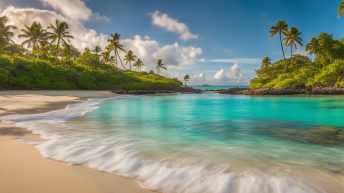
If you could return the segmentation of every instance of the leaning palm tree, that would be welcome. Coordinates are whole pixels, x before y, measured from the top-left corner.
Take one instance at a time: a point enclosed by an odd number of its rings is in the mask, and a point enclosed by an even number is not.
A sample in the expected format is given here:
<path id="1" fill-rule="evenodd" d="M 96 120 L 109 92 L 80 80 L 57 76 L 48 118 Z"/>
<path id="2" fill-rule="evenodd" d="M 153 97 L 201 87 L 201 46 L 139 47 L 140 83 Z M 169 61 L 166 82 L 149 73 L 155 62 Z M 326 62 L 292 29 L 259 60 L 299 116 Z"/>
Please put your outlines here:
<path id="1" fill-rule="evenodd" d="M 296 27 L 291 27 L 286 36 L 284 39 L 285 41 L 286 47 L 290 47 L 291 53 L 291 62 L 292 64 L 293 48 L 297 49 L 297 45 L 303 46 L 302 42 L 302 38 L 300 37 L 301 33 Z"/>
<path id="2" fill-rule="evenodd" d="M 159 74 L 160 74 L 160 70 L 163 69 L 167 70 L 166 66 L 165 65 L 164 63 L 163 65 L 162 59 L 159 59 L 156 66 L 157 72 Z"/>
<path id="3" fill-rule="evenodd" d="M 98 44 L 96 47 L 95 45 L 94 52 L 97 56 L 98 54 L 99 56 L 99 54 L 102 50 L 100 46 Z"/>
<path id="4" fill-rule="evenodd" d="M 134 55 L 132 50 L 129 50 L 125 56 L 124 59 L 125 62 L 126 60 L 126 65 L 129 64 L 129 68 L 131 71 L 131 63 L 134 62 L 135 62 L 137 56 Z"/>
<path id="5" fill-rule="evenodd" d="M 133 66 L 137 68 L 138 71 L 140 71 L 142 66 L 144 65 L 144 64 L 141 59 L 137 59 L 133 65 Z"/>
<path id="6" fill-rule="evenodd" d="M 39 51 L 43 43 L 47 41 L 48 34 L 45 29 L 44 30 L 41 24 L 37 22 L 33 22 L 30 26 L 25 25 L 25 29 L 21 29 L 22 34 L 19 34 L 18 37 L 21 38 L 25 38 L 26 40 L 22 42 L 22 46 L 27 46 L 28 48 L 32 48 L 32 52 L 36 54 L 36 58 L 40 57 L 39 56 Z"/>
<path id="7" fill-rule="evenodd" d="M 190 79 L 190 76 L 188 74 L 184 76 L 184 84 L 186 88 L 187 86 L 187 81 L 191 80 Z"/>
<path id="8" fill-rule="evenodd" d="M 55 43 L 56 42 L 55 61 L 55 63 L 58 57 L 60 46 L 62 42 L 67 44 L 70 43 L 70 39 L 74 38 L 73 37 L 68 30 L 69 29 L 69 25 L 67 23 L 56 19 L 55 21 L 55 25 L 52 24 L 47 28 L 53 30 L 50 32 L 48 32 L 48 37 L 51 41 L 51 43 Z"/>
<path id="9" fill-rule="evenodd" d="M 16 29 L 16 27 L 11 25 L 7 25 L 8 21 L 8 18 L 5 16 L 1 16 L 0 19 L 0 52 L 9 44 L 14 44 L 14 40 L 13 42 L 12 38 L 14 35 L 14 33 L 10 30 L 15 29 Z"/>
<path id="10" fill-rule="evenodd" d="M 114 52 L 115 56 L 115 60 L 116 65 L 118 64 L 117 59 L 118 57 L 120 61 L 123 68 L 124 69 L 126 69 L 119 54 L 119 51 L 126 52 L 123 45 L 120 42 L 120 35 L 117 33 L 114 34 L 111 34 L 111 36 L 108 40 L 109 45 L 106 48 L 106 49 L 109 53 Z"/>
<path id="11" fill-rule="evenodd" d="M 344 0 L 342 0 L 339 5 L 338 7 L 338 11 L 337 15 L 338 13 L 338 18 L 341 17 L 342 13 L 343 15 L 344 9 Z"/>
<path id="12" fill-rule="evenodd" d="M 270 32 L 270 37 L 272 37 L 276 35 L 278 33 L 279 35 L 280 43 L 282 51 L 283 57 L 285 60 L 285 55 L 284 48 L 282 40 L 282 35 L 284 35 L 285 36 L 288 32 L 288 25 L 286 21 L 282 20 L 278 21 L 275 25 L 271 27 Z"/>

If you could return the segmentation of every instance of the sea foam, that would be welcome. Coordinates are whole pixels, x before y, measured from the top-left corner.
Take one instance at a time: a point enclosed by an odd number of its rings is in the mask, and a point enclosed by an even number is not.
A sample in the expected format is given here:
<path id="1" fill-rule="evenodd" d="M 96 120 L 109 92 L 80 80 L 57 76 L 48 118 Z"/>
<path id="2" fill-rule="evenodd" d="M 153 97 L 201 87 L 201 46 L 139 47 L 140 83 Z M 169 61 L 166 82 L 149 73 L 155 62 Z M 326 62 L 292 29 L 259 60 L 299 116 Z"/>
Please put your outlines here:
<path id="1" fill-rule="evenodd" d="M 156 160 L 145 157 L 135 149 L 136 140 L 125 138 L 122 136 L 110 136 L 97 130 L 92 133 L 83 132 L 82 128 L 79 129 L 80 132 L 69 132 L 67 127 L 68 121 L 74 118 L 80 117 L 98 108 L 99 104 L 108 99 L 92 99 L 78 104 L 69 105 L 64 109 L 43 113 L 28 115 L 13 115 L 0 117 L 1 121 L 13 123 L 20 127 L 24 127 L 30 129 L 34 133 L 42 135 L 46 140 L 35 146 L 44 157 L 66 162 L 77 164 L 81 164 L 95 169 L 138 179 L 145 188 L 156 190 L 167 193 L 279 193 L 317 193 L 324 192 L 304 182 L 296 177 L 292 177 L 282 174 L 267 174 L 260 171 L 251 170 L 238 172 L 231 172 L 229 168 L 218 166 L 220 167 L 210 168 L 206 165 L 198 163 L 174 163 L 164 160 Z"/>

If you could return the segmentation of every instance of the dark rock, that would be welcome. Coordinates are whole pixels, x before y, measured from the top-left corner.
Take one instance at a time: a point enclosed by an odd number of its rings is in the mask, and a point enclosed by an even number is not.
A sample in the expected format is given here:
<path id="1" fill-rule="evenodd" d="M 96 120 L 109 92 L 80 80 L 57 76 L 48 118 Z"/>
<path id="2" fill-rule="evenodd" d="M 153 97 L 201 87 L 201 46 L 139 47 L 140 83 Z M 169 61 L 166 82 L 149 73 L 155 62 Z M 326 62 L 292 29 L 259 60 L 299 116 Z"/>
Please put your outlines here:
<path id="1" fill-rule="evenodd" d="M 136 95 L 141 95 L 156 94 L 160 94 L 177 93 L 198 93 L 196 94 L 202 93 L 202 91 L 197 89 L 195 89 L 188 87 L 182 87 L 177 89 L 171 90 L 162 90 L 158 89 L 154 90 L 113 90 L 112 92 L 116 94 Z"/>
<path id="2" fill-rule="evenodd" d="M 317 87 L 315 88 L 296 88 L 276 89 L 271 88 L 259 89 L 251 89 L 235 88 L 223 90 L 219 90 L 215 92 L 222 94 L 245 95 L 294 95 L 298 94 L 319 95 L 344 95 L 344 88 L 326 87 Z"/>

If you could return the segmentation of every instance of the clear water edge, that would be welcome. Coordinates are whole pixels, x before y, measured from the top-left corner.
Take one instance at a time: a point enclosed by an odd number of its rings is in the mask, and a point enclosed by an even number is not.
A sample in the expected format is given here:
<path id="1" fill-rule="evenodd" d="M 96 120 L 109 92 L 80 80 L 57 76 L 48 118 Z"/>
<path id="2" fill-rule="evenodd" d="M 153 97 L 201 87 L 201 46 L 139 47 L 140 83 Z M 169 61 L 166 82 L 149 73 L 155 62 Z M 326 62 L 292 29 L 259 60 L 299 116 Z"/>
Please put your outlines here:
<path id="1" fill-rule="evenodd" d="M 343 177 L 330 172 L 325 166 L 333 164 L 342 166 L 344 161 L 344 151 L 342 146 L 326 146 L 277 137 L 265 130 L 278 127 L 287 128 L 292 126 L 301 129 L 322 125 L 341 128 L 344 124 L 342 107 L 343 101 L 341 97 L 253 97 L 204 94 L 202 95 L 175 95 L 128 97 L 120 97 L 104 100 L 93 99 L 87 102 L 69 106 L 65 109 L 36 115 L 20 115 L 1 117 L 2 120 L 15 122 L 19 126 L 26 127 L 48 139 L 37 147 L 44 157 L 81 164 L 104 171 L 113 172 L 126 176 L 138 178 L 144 186 L 166 192 L 258 192 L 339 192 L 344 189 L 342 183 Z M 320 174 L 320 178 L 312 179 L 312 177 Z M 326 109 L 323 113 L 318 109 Z M 284 113 L 278 113 L 282 108 Z"/>

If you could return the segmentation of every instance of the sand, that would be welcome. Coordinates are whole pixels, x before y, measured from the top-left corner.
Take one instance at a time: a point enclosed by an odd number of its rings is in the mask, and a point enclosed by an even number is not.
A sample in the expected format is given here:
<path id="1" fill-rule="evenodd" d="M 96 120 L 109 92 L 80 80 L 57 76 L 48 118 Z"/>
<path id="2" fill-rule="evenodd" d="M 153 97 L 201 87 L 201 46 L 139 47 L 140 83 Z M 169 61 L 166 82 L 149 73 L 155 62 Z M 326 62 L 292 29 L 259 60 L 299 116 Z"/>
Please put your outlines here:
<path id="1" fill-rule="evenodd" d="M 146 193 L 153 192 L 141 188 L 139 184 L 136 180 L 102 172 L 82 166 L 65 163 L 43 158 L 37 150 L 28 142 L 36 142 L 42 140 L 39 136 L 33 134 L 28 130 L 16 127 L 8 124 L 0 123 L 0 192 L 3 193 Z M 19 113 L 26 114 L 44 112 L 63 108 L 67 105 L 91 98 L 102 97 L 110 97 L 114 95 L 106 91 L 0 91 L 0 116 Z"/>

